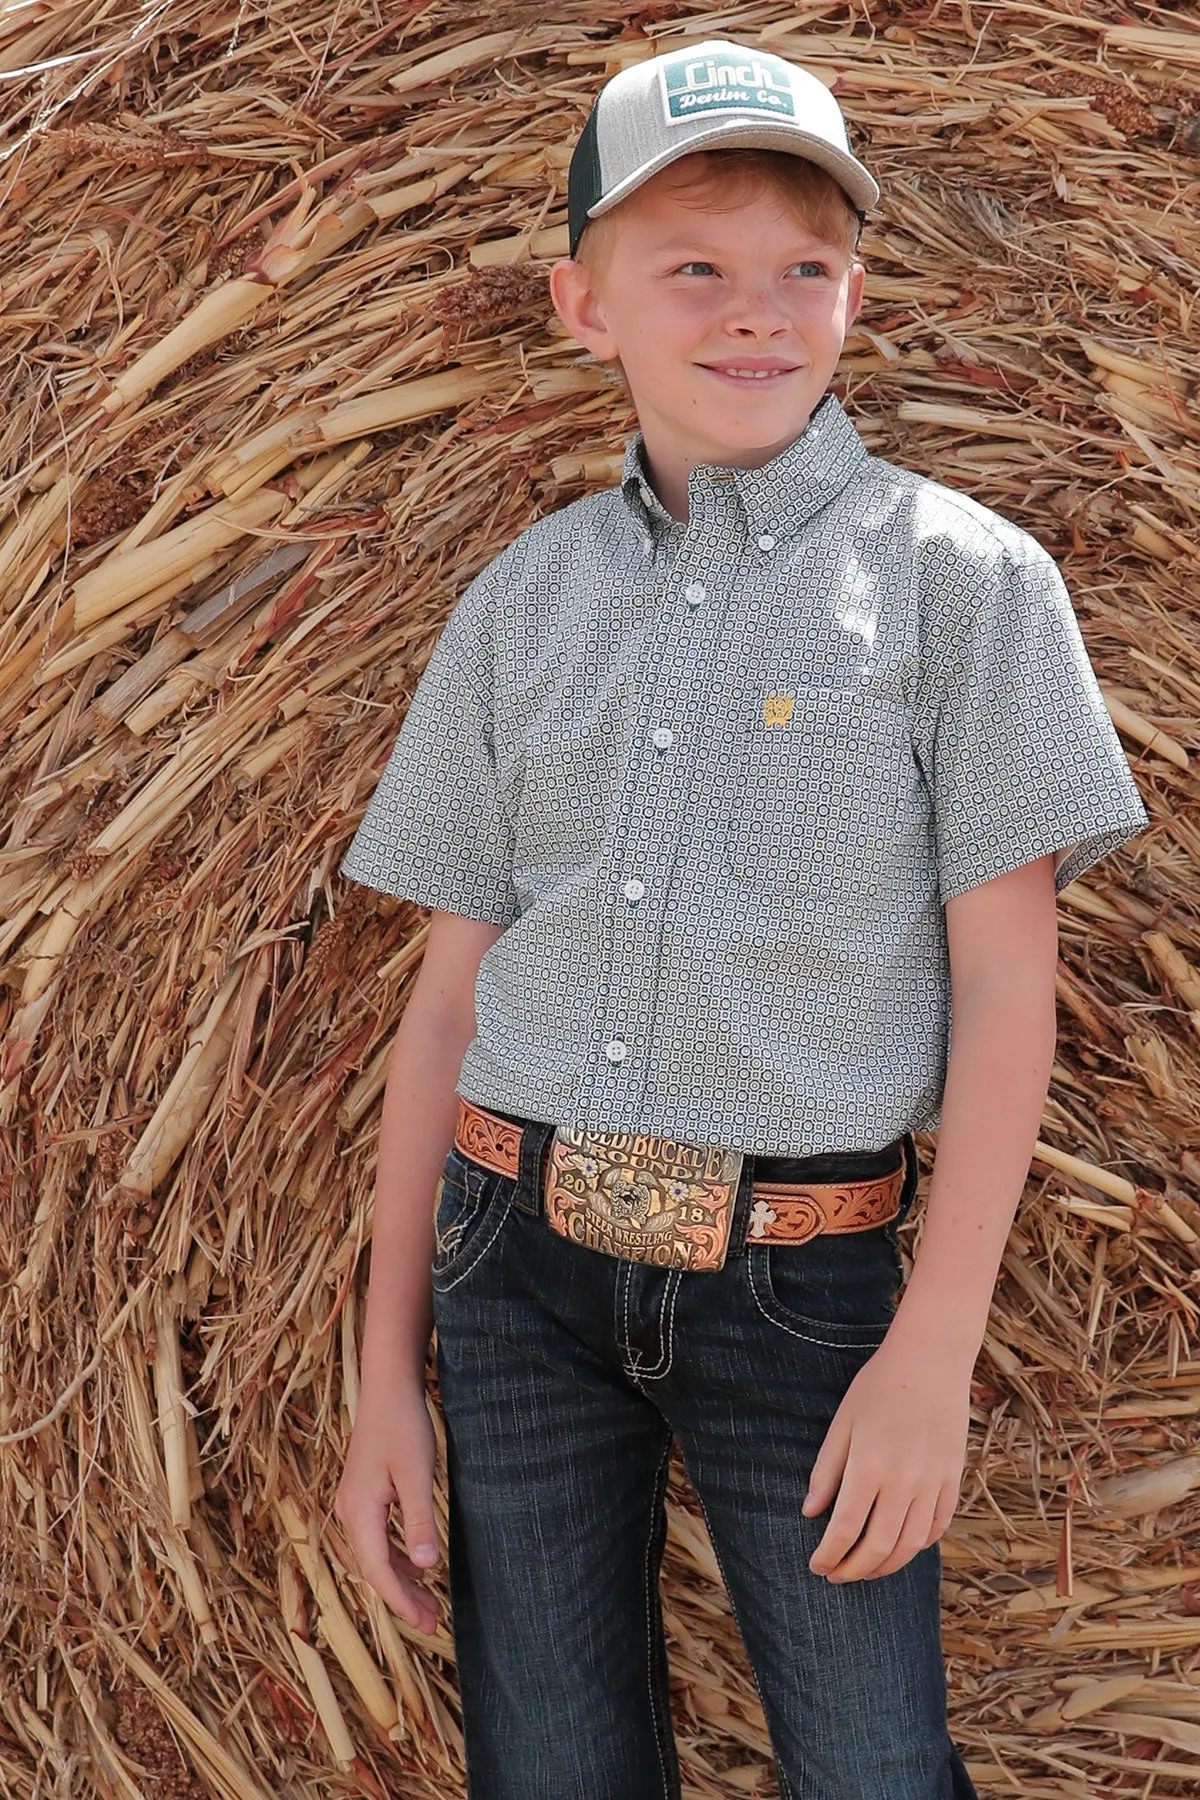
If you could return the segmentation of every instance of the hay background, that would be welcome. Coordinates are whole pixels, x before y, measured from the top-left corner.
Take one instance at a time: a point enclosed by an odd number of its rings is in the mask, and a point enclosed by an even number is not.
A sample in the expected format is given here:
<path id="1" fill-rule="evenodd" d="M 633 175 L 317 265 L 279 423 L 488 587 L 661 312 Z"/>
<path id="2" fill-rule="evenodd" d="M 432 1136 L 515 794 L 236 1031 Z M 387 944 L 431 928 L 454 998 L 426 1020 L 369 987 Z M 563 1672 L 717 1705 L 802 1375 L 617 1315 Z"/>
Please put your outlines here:
<path id="1" fill-rule="evenodd" d="M 463 1792 L 449 1613 L 434 1644 L 391 1617 L 355 1575 L 331 1508 L 354 1399 L 383 1061 L 423 946 L 423 914 L 341 882 L 335 873 L 446 613 L 469 578 L 534 516 L 614 478 L 632 419 L 614 385 L 559 328 L 546 300 L 546 259 L 566 252 L 566 157 L 600 80 L 655 39 L 728 33 L 790 52 L 832 80 L 885 199 L 867 235 L 868 307 L 846 350 L 841 391 L 871 447 L 958 486 L 1030 528 L 1059 559 L 1153 824 L 1061 896 L 1060 1039 L 1050 1099 L 977 1368 L 961 1508 L 943 1543 L 951 1726 L 984 1796 L 1185 1795 L 1200 1774 L 1200 1360 L 1196 1348 L 1200 1157 L 1200 821 L 1192 759 L 1200 747 L 1200 445 L 1195 408 L 1200 31 L 1191 5 L 903 3 L 612 7 L 566 0 L 547 23 L 528 5 L 39 0 L 0 8 L 0 337 L 2 896 L 0 1556 L 0 1793 L 33 1796 L 448 1796 Z M 676 1462 L 665 1578 L 675 1712 L 689 1797 L 776 1794 L 762 1717 L 698 1514 Z"/>

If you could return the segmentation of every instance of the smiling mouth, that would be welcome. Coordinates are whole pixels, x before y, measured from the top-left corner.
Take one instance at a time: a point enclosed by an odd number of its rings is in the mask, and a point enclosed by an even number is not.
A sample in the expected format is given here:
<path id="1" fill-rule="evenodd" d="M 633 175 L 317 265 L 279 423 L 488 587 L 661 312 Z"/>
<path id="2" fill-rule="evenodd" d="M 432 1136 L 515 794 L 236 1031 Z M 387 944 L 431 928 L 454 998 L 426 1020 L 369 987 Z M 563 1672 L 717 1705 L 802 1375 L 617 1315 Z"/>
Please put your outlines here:
<path id="1" fill-rule="evenodd" d="M 759 387 L 766 389 L 778 385 L 799 371 L 798 367 L 783 368 L 771 370 L 756 370 L 741 371 L 734 369 L 725 369 L 712 365 L 698 364 L 699 367 L 726 382 L 746 388 Z"/>

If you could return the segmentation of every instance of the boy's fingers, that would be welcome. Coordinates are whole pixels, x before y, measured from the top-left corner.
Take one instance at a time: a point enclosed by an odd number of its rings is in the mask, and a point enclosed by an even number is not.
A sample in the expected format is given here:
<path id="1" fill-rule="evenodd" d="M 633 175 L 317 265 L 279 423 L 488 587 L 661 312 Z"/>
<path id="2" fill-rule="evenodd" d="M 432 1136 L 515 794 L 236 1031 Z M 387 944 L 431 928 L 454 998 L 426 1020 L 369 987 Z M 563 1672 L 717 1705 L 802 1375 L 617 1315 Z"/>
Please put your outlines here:
<path id="1" fill-rule="evenodd" d="M 438 1557 L 437 1537 L 434 1522 L 431 1484 L 426 1484 L 416 1491 L 402 1492 L 399 1499 L 403 1520 L 405 1544 L 409 1557 L 417 1566 L 427 1567 L 436 1562 Z"/>
<path id="2" fill-rule="evenodd" d="M 896 1552 L 910 1508 L 905 1502 L 886 1499 L 880 1489 L 865 1526 L 847 1552 L 830 1573 L 830 1580 L 843 1581 L 868 1578 L 880 1572 L 880 1565 Z M 906 1550 L 901 1560 L 906 1562 L 912 1550 Z"/>
<path id="3" fill-rule="evenodd" d="M 878 1491 L 877 1484 L 868 1483 L 860 1488 L 856 1482 L 844 1479 L 840 1486 L 837 1501 L 823 1535 L 809 1560 L 809 1569 L 815 1574 L 827 1574 L 837 1567 L 856 1544 L 864 1530 Z"/>
<path id="4" fill-rule="evenodd" d="M 362 1575 L 383 1598 L 406 1618 L 412 1618 L 412 1602 L 408 1597 L 404 1582 L 395 1566 L 388 1528 L 392 1495 L 381 1495 L 370 1501 L 348 1499 L 335 1507 Z"/>
<path id="5" fill-rule="evenodd" d="M 417 1628 L 428 1631 L 436 1630 L 437 1612 L 433 1597 L 420 1586 L 417 1570 L 413 1578 L 407 1578 L 396 1558 L 408 1561 L 403 1552 L 394 1550 L 387 1532 L 388 1507 L 385 1503 L 383 1508 L 346 1527 L 361 1575 L 393 1611 Z"/>
<path id="6" fill-rule="evenodd" d="M 390 1563 L 385 1563 L 362 1571 L 364 1576 L 392 1611 L 418 1629 L 433 1633 L 437 1626 L 437 1610 L 433 1599 L 416 1585 L 398 1576 Z"/>
<path id="7" fill-rule="evenodd" d="M 838 1422 L 836 1416 L 828 1430 L 812 1467 L 801 1509 L 809 1516 L 824 1510 L 835 1498 L 844 1473 L 849 1453 L 849 1440 L 836 1430 Z"/>
<path id="8" fill-rule="evenodd" d="M 928 1546 L 931 1514 L 931 1505 L 926 1497 L 915 1496 L 897 1535 L 894 1547 L 872 1572 L 876 1577 L 889 1574 L 906 1565 L 915 1555 Z"/>
<path id="9" fill-rule="evenodd" d="M 818 1472 L 815 1467 L 809 1479 L 801 1510 L 807 1515 L 811 1516 L 824 1510 L 833 1499 L 837 1486 L 837 1480 L 833 1472 Z"/>

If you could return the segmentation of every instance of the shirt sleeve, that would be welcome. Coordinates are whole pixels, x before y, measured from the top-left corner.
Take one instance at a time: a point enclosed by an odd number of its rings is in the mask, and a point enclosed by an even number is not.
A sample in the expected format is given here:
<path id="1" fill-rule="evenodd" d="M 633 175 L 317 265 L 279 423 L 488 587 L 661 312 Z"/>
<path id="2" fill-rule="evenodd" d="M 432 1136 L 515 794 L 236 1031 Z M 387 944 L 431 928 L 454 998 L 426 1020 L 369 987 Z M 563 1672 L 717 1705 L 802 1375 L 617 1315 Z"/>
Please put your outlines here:
<path id="1" fill-rule="evenodd" d="M 478 577 L 452 612 L 420 676 L 386 765 L 340 867 L 343 876 L 425 906 L 506 925 L 521 913 L 511 878 L 513 855 L 512 828 L 498 789 L 489 683 L 477 640 L 468 639 L 467 622 L 483 592 Z"/>
<path id="2" fill-rule="evenodd" d="M 933 799 L 941 901 L 1053 851 L 1055 893 L 1148 824 L 1148 815 L 1092 667 L 1069 596 L 1055 563 L 1031 538 L 1028 554 L 1002 553 L 979 582 L 940 661 L 927 743 L 926 773 Z"/>

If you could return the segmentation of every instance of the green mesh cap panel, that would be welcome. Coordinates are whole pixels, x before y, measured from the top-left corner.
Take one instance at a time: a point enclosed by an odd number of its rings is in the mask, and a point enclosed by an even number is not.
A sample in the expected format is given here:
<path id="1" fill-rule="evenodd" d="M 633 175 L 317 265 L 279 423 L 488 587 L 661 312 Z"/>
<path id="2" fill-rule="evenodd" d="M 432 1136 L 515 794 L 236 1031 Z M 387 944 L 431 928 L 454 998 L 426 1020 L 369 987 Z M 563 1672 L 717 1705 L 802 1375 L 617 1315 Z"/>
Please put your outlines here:
<path id="1" fill-rule="evenodd" d="M 588 208 L 601 197 L 601 173 L 597 132 L 599 100 L 593 106 L 571 158 L 568 174 L 568 210 L 570 255 L 574 256 L 584 228 L 588 222 Z"/>

